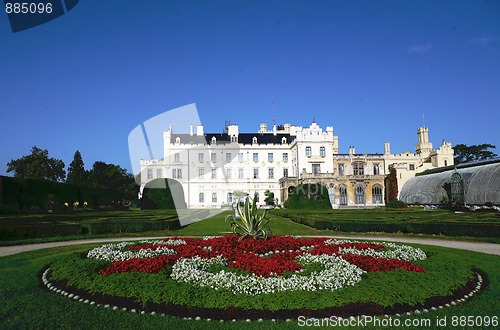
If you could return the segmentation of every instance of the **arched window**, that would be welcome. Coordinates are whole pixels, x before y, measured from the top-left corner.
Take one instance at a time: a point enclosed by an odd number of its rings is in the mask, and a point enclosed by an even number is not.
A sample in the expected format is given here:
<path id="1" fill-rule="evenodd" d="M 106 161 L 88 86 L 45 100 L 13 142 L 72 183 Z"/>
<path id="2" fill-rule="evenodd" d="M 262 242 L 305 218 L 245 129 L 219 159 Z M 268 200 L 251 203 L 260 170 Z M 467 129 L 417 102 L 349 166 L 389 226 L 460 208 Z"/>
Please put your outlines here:
<path id="1" fill-rule="evenodd" d="M 383 202 L 382 195 L 383 197 L 383 190 L 382 186 L 378 185 L 374 185 L 372 188 L 372 203 L 375 204 L 382 204 Z"/>
<path id="2" fill-rule="evenodd" d="M 204 203 L 204 193 L 202 192 L 200 193 L 199 194 L 199 203 Z"/>
<path id="3" fill-rule="evenodd" d="M 447 160 L 444 160 L 444 166 L 448 166 L 448 164 Z"/>
<path id="4" fill-rule="evenodd" d="M 330 184 L 328 189 L 330 202 L 333 206 L 334 203 L 334 185 L 332 184 Z"/>
<path id="5" fill-rule="evenodd" d="M 339 200 L 340 205 L 346 205 L 348 204 L 347 199 L 347 189 L 345 185 L 340 185 L 339 188 L 339 196 L 340 202 Z"/>
<path id="6" fill-rule="evenodd" d="M 282 144 L 286 144 L 287 142 L 287 141 L 286 137 L 283 137 L 281 141 Z"/>
<path id="7" fill-rule="evenodd" d="M 257 144 L 257 137 L 253 137 L 252 142 L 253 144 Z"/>
<path id="8" fill-rule="evenodd" d="M 180 137 L 177 137 L 176 140 L 176 144 L 180 144 Z"/>
<path id="9" fill-rule="evenodd" d="M 211 140 L 212 145 L 213 144 L 216 144 L 216 138 L 214 135 Z"/>
<path id="10" fill-rule="evenodd" d="M 362 185 L 357 185 L 355 188 L 355 204 L 365 204 L 365 187 Z"/>

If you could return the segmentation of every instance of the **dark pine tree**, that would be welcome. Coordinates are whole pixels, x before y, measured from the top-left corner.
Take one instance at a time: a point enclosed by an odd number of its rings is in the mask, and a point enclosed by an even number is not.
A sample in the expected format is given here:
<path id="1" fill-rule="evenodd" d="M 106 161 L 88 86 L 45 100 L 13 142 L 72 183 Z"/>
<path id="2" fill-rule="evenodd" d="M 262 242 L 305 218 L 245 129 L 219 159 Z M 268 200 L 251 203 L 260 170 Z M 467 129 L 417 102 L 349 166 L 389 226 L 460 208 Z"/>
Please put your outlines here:
<path id="1" fill-rule="evenodd" d="M 77 150 L 74 155 L 74 159 L 70 164 L 68 170 L 66 181 L 68 183 L 78 185 L 87 185 L 87 177 L 82 158 L 81 153 Z"/>

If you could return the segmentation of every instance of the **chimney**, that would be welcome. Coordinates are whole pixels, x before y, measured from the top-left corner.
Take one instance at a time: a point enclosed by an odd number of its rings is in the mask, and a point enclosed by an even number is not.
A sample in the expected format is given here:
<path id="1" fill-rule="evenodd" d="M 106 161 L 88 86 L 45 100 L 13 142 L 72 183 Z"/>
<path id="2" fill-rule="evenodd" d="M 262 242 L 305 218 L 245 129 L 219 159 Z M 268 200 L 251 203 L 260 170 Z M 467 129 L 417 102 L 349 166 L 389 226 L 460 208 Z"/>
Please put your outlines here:
<path id="1" fill-rule="evenodd" d="M 390 143 L 388 142 L 384 142 L 384 154 L 386 155 L 390 154 Z"/>
<path id="2" fill-rule="evenodd" d="M 267 131 L 267 124 L 263 123 L 261 125 L 260 123 L 260 128 L 259 133 L 266 133 Z"/>
<path id="3" fill-rule="evenodd" d="M 198 125 L 196 129 L 196 135 L 199 136 L 203 136 L 204 134 L 204 132 L 203 125 Z"/>

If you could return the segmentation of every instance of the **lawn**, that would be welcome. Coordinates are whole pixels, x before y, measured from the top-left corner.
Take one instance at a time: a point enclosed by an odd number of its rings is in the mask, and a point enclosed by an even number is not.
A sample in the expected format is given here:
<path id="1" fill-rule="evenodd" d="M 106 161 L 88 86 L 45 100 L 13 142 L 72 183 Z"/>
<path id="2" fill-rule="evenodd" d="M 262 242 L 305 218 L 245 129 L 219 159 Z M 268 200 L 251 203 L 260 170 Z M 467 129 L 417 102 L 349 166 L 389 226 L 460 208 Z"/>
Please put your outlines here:
<path id="1" fill-rule="evenodd" d="M 247 323 L 243 321 L 229 322 L 184 320 L 180 318 L 165 316 L 139 315 L 128 312 L 116 311 L 83 304 L 44 290 L 41 286 L 39 278 L 41 270 L 50 263 L 70 255 L 75 252 L 85 252 L 96 244 L 73 247 L 64 247 L 30 252 L 1 258 L 0 265 L 2 271 L 0 275 L 0 295 L 2 299 L 0 306 L 0 328 L 5 329 L 62 328 L 83 329 L 92 329 L 175 328 L 215 328 L 219 329 L 232 328 L 252 329 L 287 328 L 298 327 L 297 320 L 273 322 L 269 321 Z M 436 311 L 420 316 L 413 315 L 405 318 L 412 319 L 419 318 L 442 319 L 446 316 L 451 323 L 451 316 L 493 316 L 498 315 L 500 291 L 500 273 L 497 268 L 500 263 L 500 257 L 464 251 L 425 246 L 419 246 L 428 253 L 433 254 L 440 253 L 452 259 L 459 259 L 480 269 L 486 273 L 490 285 L 480 294 L 464 304 Z"/>
<path id="2" fill-rule="evenodd" d="M 40 273 L 47 265 L 78 252 L 84 252 L 100 244 L 89 244 L 28 252 L 0 258 L 0 328 L 5 329 L 64 328 L 81 329 L 185 328 L 196 329 L 212 329 L 238 328 L 267 329 L 271 328 L 286 329 L 299 327 L 297 320 L 273 322 L 269 321 L 247 323 L 243 321 L 229 322 L 184 320 L 180 318 L 169 316 L 136 315 L 130 312 L 115 311 L 82 304 L 44 290 L 40 282 Z M 467 251 L 425 246 L 418 246 L 430 255 L 439 254 L 452 260 L 456 259 L 480 269 L 486 274 L 489 284 L 485 291 L 464 304 L 418 316 L 413 315 L 400 318 L 411 320 L 427 318 L 433 322 L 447 318 L 447 326 L 451 325 L 452 317 L 468 316 L 489 317 L 498 316 L 500 296 L 500 257 Z M 336 216 L 353 221 L 371 219 L 393 221 L 405 221 L 409 219 L 426 222 L 431 220 L 454 223 L 490 223 L 499 224 L 496 215 L 478 213 L 456 214 L 445 211 L 401 210 L 378 210 L 353 210 L 307 211 L 308 216 L 330 220 Z M 142 232 L 50 237 L 43 240 L 53 240 L 113 236 L 120 236 L 127 240 L 134 236 L 204 236 L 223 235 L 229 232 L 229 222 L 224 221 L 225 216 L 232 212 L 228 211 L 211 218 L 196 222 L 184 228 L 173 230 L 158 230 Z M 275 234 L 310 236 L 339 234 L 343 232 L 319 230 L 292 221 L 282 213 L 272 212 L 270 227 Z M 166 217 L 172 214 L 150 211 L 133 211 L 100 214 L 100 218 L 140 218 L 144 216 L 150 219 Z M 75 221 L 69 215 L 66 220 Z M 378 328 L 369 324 L 366 328 Z M 445 274 L 442 276 L 453 276 L 453 274 Z M 306 215 L 304 211 L 301 216 Z"/>

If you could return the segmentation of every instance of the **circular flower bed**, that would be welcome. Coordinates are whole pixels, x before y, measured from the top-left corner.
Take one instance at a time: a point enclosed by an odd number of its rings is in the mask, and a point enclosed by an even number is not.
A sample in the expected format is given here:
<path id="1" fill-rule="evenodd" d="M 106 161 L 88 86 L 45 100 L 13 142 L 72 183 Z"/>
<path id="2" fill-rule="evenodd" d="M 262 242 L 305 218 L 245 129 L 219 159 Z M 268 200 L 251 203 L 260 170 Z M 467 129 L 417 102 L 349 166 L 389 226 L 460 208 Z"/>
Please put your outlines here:
<path id="1" fill-rule="evenodd" d="M 369 300 L 358 302 L 356 297 L 336 300 L 336 293 L 341 291 L 348 295 L 355 295 L 355 287 L 364 287 L 365 292 L 376 282 L 384 283 L 384 279 L 375 274 L 391 273 L 394 279 L 409 276 L 409 282 L 418 281 L 420 275 L 428 282 L 433 280 L 424 266 L 427 256 L 422 249 L 391 243 L 375 243 L 323 238 L 297 238 L 285 236 L 273 236 L 266 240 L 248 238 L 241 240 L 235 234 L 222 237 L 208 237 L 204 239 L 182 238 L 173 237 L 162 240 L 107 244 L 91 250 L 84 256 L 75 257 L 69 261 L 54 264 L 51 269 L 53 279 L 63 286 L 89 294 L 105 295 L 125 299 L 134 299 L 138 294 L 144 306 L 161 305 L 167 310 L 176 310 L 176 306 L 210 308 L 234 314 L 234 309 L 260 310 L 273 309 L 277 312 L 294 309 L 304 311 L 308 304 L 300 301 L 301 294 L 305 297 L 311 292 L 317 293 L 319 309 L 335 305 L 339 308 L 348 308 L 351 314 L 360 314 L 355 308 L 376 310 L 374 314 L 385 313 L 396 305 L 410 307 L 409 301 L 390 301 L 387 306 L 379 306 L 385 300 L 379 296 L 377 303 Z M 415 305 L 423 305 L 433 294 L 440 296 L 453 289 L 457 290 L 457 282 L 447 288 L 426 292 Z M 459 280 L 472 279 L 472 274 L 469 270 L 458 276 Z M 289 297 L 291 301 L 282 306 L 273 301 Z M 139 292 L 142 285 L 155 292 Z M 157 288 L 150 288 L 155 283 L 154 278 L 157 284 Z M 368 282 L 363 284 L 365 278 Z"/>

